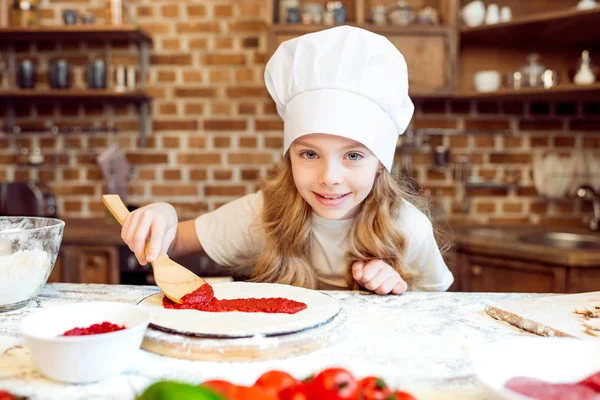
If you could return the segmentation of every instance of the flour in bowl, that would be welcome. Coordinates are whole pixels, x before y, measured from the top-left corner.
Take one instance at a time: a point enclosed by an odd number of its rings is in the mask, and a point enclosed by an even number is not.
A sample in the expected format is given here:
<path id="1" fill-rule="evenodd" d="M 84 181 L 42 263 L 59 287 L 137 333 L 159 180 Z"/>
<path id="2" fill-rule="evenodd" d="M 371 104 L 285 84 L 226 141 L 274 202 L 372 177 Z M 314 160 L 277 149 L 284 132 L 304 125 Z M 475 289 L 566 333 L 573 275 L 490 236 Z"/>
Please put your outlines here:
<path id="1" fill-rule="evenodd" d="M 42 250 L 20 250 L 10 255 L 0 255 L 0 305 L 6 305 L 21 302 L 31 298 L 45 282 L 51 261 L 48 253 Z"/>

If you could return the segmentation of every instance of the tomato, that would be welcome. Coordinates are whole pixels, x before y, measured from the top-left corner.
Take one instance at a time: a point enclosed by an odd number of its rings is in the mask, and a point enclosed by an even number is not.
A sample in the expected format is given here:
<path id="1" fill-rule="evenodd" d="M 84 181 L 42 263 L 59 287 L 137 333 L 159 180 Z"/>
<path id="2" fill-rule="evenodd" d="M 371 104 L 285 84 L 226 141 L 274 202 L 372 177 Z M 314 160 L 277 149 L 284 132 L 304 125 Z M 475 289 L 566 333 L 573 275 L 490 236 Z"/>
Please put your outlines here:
<path id="1" fill-rule="evenodd" d="M 600 372 L 598 372 L 594 374 L 587 377 L 578 383 L 579 385 L 583 385 L 588 387 L 599 393 L 600 393 Z"/>
<path id="2" fill-rule="evenodd" d="M 236 388 L 234 384 L 224 380 L 218 380 L 214 379 L 216 380 L 211 380 L 203 382 L 200 386 L 207 387 L 229 399 L 233 396 Z"/>
<path id="3" fill-rule="evenodd" d="M 230 397 L 228 397 L 228 400 L 277 400 L 279 396 L 275 395 L 271 395 L 260 390 L 261 389 L 256 387 L 242 386 L 236 386 L 233 395 Z"/>
<path id="4" fill-rule="evenodd" d="M 265 372 L 265 373 L 258 378 L 254 385 L 254 387 L 260 388 L 263 392 L 276 397 L 280 392 L 284 388 L 291 386 L 297 383 L 297 380 L 292 376 L 286 372 L 275 370 Z"/>
<path id="5" fill-rule="evenodd" d="M 310 384 L 303 382 L 298 382 L 294 384 L 283 389 L 279 393 L 279 400 L 312 400 L 313 398 L 311 391 L 312 388 Z"/>
<path id="6" fill-rule="evenodd" d="M 0 400 L 14 400 L 15 398 L 15 396 L 10 393 L 11 392 L 0 390 Z"/>
<path id="7" fill-rule="evenodd" d="M 364 378 L 363 378 L 358 382 L 359 390 L 359 400 L 385 400 L 392 394 L 386 383 L 380 378 L 373 376 L 369 376 Z"/>
<path id="8" fill-rule="evenodd" d="M 324 400 L 335 400 L 356 399 L 358 396 L 358 384 L 356 380 L 350 372 L 342 368 L 329 368 L 322 371 L 317 375 L 314 378 L 312 382 L 312 391 L 315 399 Z"/>
<path id="9" fill-rule="evenodd" d="M 391 396 L 387 397 L 386 400 L 416 400 L 416 398 L 410 394 L 406 392 L 398 390 L 394 392 L 393 392 Z"/>

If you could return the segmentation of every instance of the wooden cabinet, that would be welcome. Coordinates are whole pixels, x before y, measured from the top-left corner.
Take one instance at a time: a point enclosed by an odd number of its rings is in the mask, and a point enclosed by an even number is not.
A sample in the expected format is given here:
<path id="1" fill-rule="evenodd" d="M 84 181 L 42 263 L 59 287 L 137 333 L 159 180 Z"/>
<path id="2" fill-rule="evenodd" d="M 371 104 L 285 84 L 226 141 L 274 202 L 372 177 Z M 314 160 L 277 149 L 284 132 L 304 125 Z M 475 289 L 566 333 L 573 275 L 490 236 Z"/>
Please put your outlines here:
<path id="1" fill-rule="evenodd" d="M 457 87 L 456 97 L 496 100 L 505 99 L 563 99 L 576 100 L 598 98 L 600 84 L 579 86 L 574 84 L 569 70 L 577 67 L 583 50 L 597 51 L 600 35 L 597 25 L 600 17 L 600 8 L 581 10 L 576 9 L 577 2 L 566 2 L 562 0 L 530 0 L 525 2 L 517 0 L 506 0 L 500 5 L 511 7 L 513 17 L 511 21 L 494 24 L 484 24 L 475 27 L 459 26 L 459 38 L 458 63 L 460 67 L 460 77 Z M 476 93 L 473 82 L 474 75 L 479 71 L 494 70 L 499 72 L 503 78 L 519 70 L 527 61 L 527 56 L 533 53 L 539 54 L 541 63 L 548 69 L 557 70 L 561 81 L 554 87 L 546 88 L 542 85 L 528 88 L 524 81 L 521 88 L 515 89 L 504 83 L 498 91 Z M 461 0 L 461 8 L 471 0 Z"/>
<path id="2" fill-rule="evenodd" d="M 576 267 L 524 260 L 512 258 L 505 255 L 492 256 L 463 251 L 461 249 L 456 250 L 458 264 L 453 271 L 455 279 L 459 281 L 457 290 L 469 292 L 512 292 L 535 293 L 576 293 L 600 290 L 600 267 Z"/>
<path id="3" fill-rule="evenodd" d="M 112 246 L 110 245 L 100 246 L 62 245 L 53 271 L 48 282 L 94 283 L 105 284 L 114 284 L 119 283 L 119 269 L 118 246 Z"/>
<path id="4" fill-rule="evenodd" d="M 462 267 L 461 276 L 464 291 L 481 292 L 523 292 L 546 293 L 566 293 L 566 267 L 558 267 L 506 258 L 484 256 L 466 253 L 461 253 L 460 258 Z"/>
<path id="5" fill-rule="evenodd" d="M 408 65 L 410 94 L 414 97 L 447 96 L 454 93 L 458 75 L 457 63 L 458 35 L 456 24 L 459 0 L 429 0 L 425 3 L 413 4 L 416 12 L 426 5 L 437 10 L 441 23 L 437 25 L 427 25 L 416 22 L 406 25 L 396 25 L 389 23 L 382 25 L 373 24 L 370 17 L 373 7 L 382 5 L 392 9 L 396 4 L 396 0 L 387 0 L 374 2 L 362 0 L 347 0 L 342 2 L 347 9 L 347 25 L 357 26 L 387 37 L 402 53 Z M 279 14 L 281 2 L 286 0 L 269 0 L 267 12 L 268 51 L 271 55 L 282 42 L 304 34 L 331 28 L 336 25 L 312 24 L 288 24 Z M 302 13 L 303 6 L 309 2 L 300 1 L 300 10 Z"/>

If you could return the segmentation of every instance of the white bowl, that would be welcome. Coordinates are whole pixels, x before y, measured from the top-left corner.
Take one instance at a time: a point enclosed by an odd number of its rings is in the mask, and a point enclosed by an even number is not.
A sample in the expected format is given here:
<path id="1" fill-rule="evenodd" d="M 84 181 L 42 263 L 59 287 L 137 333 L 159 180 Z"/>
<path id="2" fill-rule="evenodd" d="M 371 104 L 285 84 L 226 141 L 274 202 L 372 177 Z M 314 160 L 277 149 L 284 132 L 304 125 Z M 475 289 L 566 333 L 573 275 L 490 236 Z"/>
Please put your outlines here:
<path id="1" fill-rule="evenodd" d="M 486 15 L 486 9 L 484 4 L 481 0 L 477 0 L 471 2 L 463 7 L 462 12 L 462 16 L 463 20 L 468 27 L 475 27 L 480 25 L 484 22 Z"/>
<path id="2" fill-rule="evenodd" d="M 517 400 L 529 400 L 531 399 L 504 388 L 505 383 L 512 377 L 523 376 L 540 379 L 553 383 L 574 383 L 600 370 L 600 343 L 597 339 L 585 340 L 570 338 L 524 337 L 470 347 L 469 354 L 475 375 L 485 390 L 490 399 Z"/>
<path id="3" fill-rule="evenodd" d="M 147 310 L 132 304 L 113 302 L 87 302 L 54 307 L 37 311 L 21 320 L 20 331 L 31 351 L 32 357 L 43 374 L 55 380 L 72 383 L 86 383 L 99 381 L 117 375 L 126 369 L 140 347 L 151 316 Z M 85 327 L 105 321 L 120 325 L 125 325 L 126 329 L 108 333 L 83 336 L 60 336 L 65 332 L 76 327 Z"/>
<path id="4" fill-rule="evenodd" d="M 500 86 L 501 80 L 501 74 L 497 71 L 480 71 L 475 73 L 473 78 L 473 82 L 476 92 L 492 92 L 498 90 Z"/>

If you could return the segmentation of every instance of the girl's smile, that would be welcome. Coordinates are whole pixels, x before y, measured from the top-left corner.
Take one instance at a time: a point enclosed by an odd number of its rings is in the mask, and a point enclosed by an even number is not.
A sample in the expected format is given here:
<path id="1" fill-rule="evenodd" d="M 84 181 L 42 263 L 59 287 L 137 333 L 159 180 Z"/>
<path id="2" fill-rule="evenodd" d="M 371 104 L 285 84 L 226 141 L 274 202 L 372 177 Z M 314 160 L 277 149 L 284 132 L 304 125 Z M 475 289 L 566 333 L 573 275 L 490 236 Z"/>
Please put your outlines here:
<path id="1" fill-rule="evenodd" d="M 362 144 L 358 142 L 345 137 L 328 134 L 310 134 L 301 137 L 294 141 L 290 149 L 290 157 L 295 185 L 298 191 L 304 199 L 311 207 L 313 212 L 323 218 L 331 220 L 347 219 L 352 217 L 362 202 L 371 191 L 377 171 L 380 165 L 379 161 L 371 151 Z"/>

